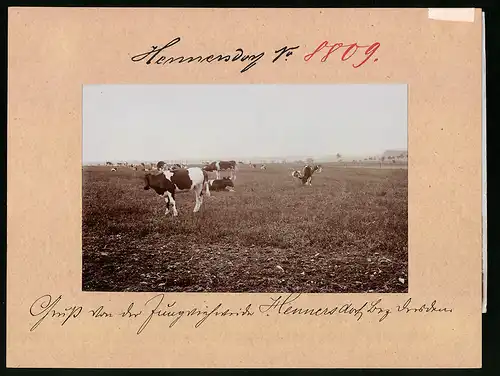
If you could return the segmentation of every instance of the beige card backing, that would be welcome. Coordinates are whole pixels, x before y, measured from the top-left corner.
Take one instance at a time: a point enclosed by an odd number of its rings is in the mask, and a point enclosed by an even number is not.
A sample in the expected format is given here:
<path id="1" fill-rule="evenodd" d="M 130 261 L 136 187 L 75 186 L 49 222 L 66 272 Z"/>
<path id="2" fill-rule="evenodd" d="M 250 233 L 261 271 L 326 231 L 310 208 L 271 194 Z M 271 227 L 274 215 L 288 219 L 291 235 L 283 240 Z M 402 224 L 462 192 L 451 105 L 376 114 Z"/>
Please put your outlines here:
<path id="1" fill-rule="evenodd" d="M 10 8 L 9 15 L 8 80 L 8 187 L 7 366 L 12 367 L 461 367 L 481 367 L 481 52 L 482 18 L 478 9 L 472 22 L 429 19 L 428 9 L 144 9 Z M 170 320 L 156 317 L 139 336 L 136 331 L 144 319 L 97 318 L 85 313 L 102 305 L 109 312 L 126 309 L 132 301 L 138 307 L 156 294 L 122 293 L 83 293 L 81 287 L 82 250 L 81 221 L 82 87 L 86 84 L 117 84 L 204 83 L 290 84 L 299 83 L 408 83 L 409 217 L 409 294 L 303 294 L 296 304 L 302 308 L 333 307 L 349 303 L 356 306 L 379 299 L 392 313 L 380 322 L 380 316 L 367 314 L 360 320 L 348 314 L 327 316 L 263 314 L 258 312 L 248 317 L 215 317 L 195 329 L 196 319 L 188 318 L 169 329 Z M 249 71 L 240 74 L 241 64 L 197 64 L 153 66 L 131 62 L 131 57 L 147 50 L 152 45 L 166 43 L 179 35 L 182 39 L 175 54 L 216 54 L 241 48 L 251 53 L 266 52 L 266 56 Z M 376 60 L 357 68 L 333 55 L 323 64 L 316 58 L 306 63 L 303 57 L 323 41 L 364 44 L 380 43 Z M 232 309 L 267 304 L 275 294 L 172 294 L 165 294 L 165 301 L 176 301 L 177 307 L 214 306 L 220 303 Z M 58 308 L 82 307 L 83 313 L 61 325 L 61 319 L 50 314 L 34 331 L 29 330 L 40 319 L 29 314 L 31 305 L 43 295 L 62 296 Z M 271 62 L 275 49 L 301 46 L 287 61 Z M 414 307 L 434 306 L 444 310 L 401 312 L 396 308 L 410 298 Z"/>

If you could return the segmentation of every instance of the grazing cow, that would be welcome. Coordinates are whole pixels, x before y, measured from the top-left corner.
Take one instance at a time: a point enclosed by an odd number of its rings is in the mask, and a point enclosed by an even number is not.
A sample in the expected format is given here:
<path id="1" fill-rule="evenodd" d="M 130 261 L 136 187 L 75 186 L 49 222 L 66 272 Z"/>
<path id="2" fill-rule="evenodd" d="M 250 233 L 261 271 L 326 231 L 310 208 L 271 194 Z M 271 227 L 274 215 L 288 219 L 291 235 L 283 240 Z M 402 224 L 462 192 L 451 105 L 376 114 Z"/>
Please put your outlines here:
<path id="1" fill-rule="evenodd" d="M 224 171 L 229 170 L 231 174 L 231 178 L 234 180 L 236 179 L 236 175 L 235 172 L 237 169 L 237 165 L 236 161 L 232 160 L 230 161 L 215 161 L 208 164 L 203 167 L 203 170 L 209 172 L 216 172 L 216 175 L 217 179 L 220 179 L 220 171 Z"/>
<path id="2" fill-rule="evenodd" d="M 228 177 L 224 177 L 221 179 L 217 179 L 209 180 L 209 189 L 212 191 L 221 191 L 225 190 L 234 191 L 234 184 L 232 180 Z"/>
<path id="3" fill-rule="evenodd" d="M 159 195 L 164 198 L 167 205 L 165 216 L 169 213 L 170 206 L 173 211 L 173 216 L 177 216 L 178 212 L 176 207 L 175 196 L 175 192 L 189 191 L 193 191 L 195 196 L 196 202 L 193 212 L 198 212 L 203 202 L 204 189 L 207 196 L 210 196 L 208 181 L 208 173 L 197 167 L 185 169 L 177 169 L 173 171 L 166 170 L 159 174 L 155 175 L 149 173 L 145 174 L 144 179 L 145 184 L 144 189 L 148 190 L 151 188 Z"/>
<path id="4" fill-rule="evenodd" d="M 306 165 L 303 169 L 303 170 L 302 174 L 301 172 L 296 170 L 292 172 L 292 176 L 301 180 L 302 184 L 307 185 L 311 185 L 312 177 L 315 172 L 319 172 L 318 173 L 322 171 L 322 167 L 320 165 L 316 165 L 313 167 L 309 166 L 311 165 Z"/>
<path id="5" fill-rule="evenodd" d="M 113 167 L 111 170 L 112 172 L 117 171 L 117 169 Z"/>
<path id="6" fill-rule="evenodd" d="M 262 169 L 260 170 L 265 170 L 267 168 L 265 164 L 260 167 Z"/>

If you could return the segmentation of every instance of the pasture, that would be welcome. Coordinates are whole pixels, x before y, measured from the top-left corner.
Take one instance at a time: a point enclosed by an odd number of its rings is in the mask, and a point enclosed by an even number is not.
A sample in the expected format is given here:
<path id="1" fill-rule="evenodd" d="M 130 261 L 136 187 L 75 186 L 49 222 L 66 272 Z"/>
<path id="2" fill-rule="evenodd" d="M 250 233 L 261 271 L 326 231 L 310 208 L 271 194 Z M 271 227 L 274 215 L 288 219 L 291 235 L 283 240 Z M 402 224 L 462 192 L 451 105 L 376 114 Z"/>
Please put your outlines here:
<path id="1" fill-rule="evenodd" d="M 266 170 L 239 167 L 234 192 L 212 192 L 211 197 L 206 197 L 199 213 L 193 213 L 194 199 L 192 193 L 178 193 L 176 199 L 179 217 L 165 216 L 165 202 L 153 192 L 143 190 L 143 172 L 120 166 L 115 173 L 105 166 L 83 167 L 83 265 L 82 286 L 84 291 L 249 292 L 359 293 L 363 292 L 400 293 L 408 291 L 408 170 L 398 168 L 346 168 L 324 163 L 322 173 L 313 175 L 312 186 L 302 186 L 290 173 L 301 165 L 268 164 Z"/>

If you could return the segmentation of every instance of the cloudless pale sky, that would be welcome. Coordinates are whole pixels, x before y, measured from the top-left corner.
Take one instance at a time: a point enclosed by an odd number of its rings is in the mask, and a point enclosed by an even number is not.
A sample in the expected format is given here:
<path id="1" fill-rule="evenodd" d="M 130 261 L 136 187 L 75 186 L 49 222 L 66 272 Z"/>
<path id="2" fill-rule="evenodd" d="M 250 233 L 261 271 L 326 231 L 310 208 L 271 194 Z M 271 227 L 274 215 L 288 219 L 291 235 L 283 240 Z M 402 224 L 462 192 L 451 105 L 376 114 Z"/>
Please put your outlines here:
<path id="1" fill-rule="evenodd" d="M 242 159 L 256 157 L 316 156 L 341 154 L 346 155 L 365 155 L 381 153 L 387 149 L 407 149 L 407 84 L 283 85 L 208 85 L 85 85 L 83 91 L 83 163 L 126 160 L 147 161 L 184 159 Z"/>

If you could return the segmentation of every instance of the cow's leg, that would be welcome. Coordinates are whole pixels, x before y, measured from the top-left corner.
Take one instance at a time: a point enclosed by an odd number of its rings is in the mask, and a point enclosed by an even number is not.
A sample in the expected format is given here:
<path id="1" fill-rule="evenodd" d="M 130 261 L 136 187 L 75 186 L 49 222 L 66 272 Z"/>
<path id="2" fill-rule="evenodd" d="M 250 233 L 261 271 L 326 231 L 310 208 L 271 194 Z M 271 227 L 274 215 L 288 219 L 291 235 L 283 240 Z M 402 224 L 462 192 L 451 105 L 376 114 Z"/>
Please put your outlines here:
<path id="1" fill-rule="evenodd" d="M 219 179 L 220 179 L 220 171 L 218 170 L 216 170 L 216 178 Z"/>
<path id="2" fill-rule="evenodd" d="M 166 205 L 165 215 L 168 215 L 170 211 L 171 210 L 169 210 L 172 204 L 172 197 L 169 192 L 165 192 L 163 196 L 165 201 Z"/>
<path id="3" fill-rule="evenodd" d="M 176 207 L 176 203 L 174 198 L 172 194 L 170 194 L 172 193 L 167 191 L 166 193 L 170 201 L 171 207 L 172 205 L 173 216 L 178 216 L 178 212 Z"/>
<path id="4" fill-rule="evenodd" d="M 167 206 L 166 205 L 165 215 L 168 215 L 169 211 L 170 201 L 168 195 L 165 195 L 164 198 L 165 201 Z"/>
<path id="5" fill-rule="evenodd" d="M 211 196 L 209 182 L 207 181 L 204 182 L 205 190 L 205 194 L 208 196 L 206 197 L 210 197 Z"/>
<path id="6" fill-rule="evenodd" d="M 199 208 L 197 209 L 200 209 L 203 203 L 203 184 L 201 184 L 199 190 Z"/>
<path id="7" fill-rule="evenodd" d="M 196 186 L 198 187 L 195 187 L 194 192 L 196 203 L 193 212 L 198 212 L 201 206 L 202 201 L 201 196 L 201 191 L 200 186 Z"/>

